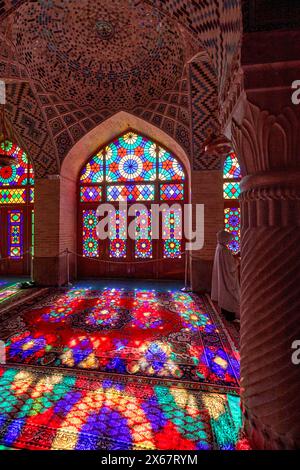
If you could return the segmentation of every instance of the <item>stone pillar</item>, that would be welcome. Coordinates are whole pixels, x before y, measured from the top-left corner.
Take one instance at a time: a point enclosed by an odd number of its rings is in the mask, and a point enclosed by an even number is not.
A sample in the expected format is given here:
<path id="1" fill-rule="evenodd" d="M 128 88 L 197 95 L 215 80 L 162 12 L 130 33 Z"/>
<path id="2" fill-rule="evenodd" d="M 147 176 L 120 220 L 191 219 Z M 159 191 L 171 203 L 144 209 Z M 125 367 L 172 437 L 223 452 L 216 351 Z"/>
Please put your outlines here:
<path id="1" fill-rule="evenodd" d="M 300 31 L 270 31 L 244 34 L 242 49 L 242 65 L 244 77 L 244 91 L 234 111 L 232 127 L 232 138 L 237 153 L 240 159 L 245 177 L 241 184 L 241 369 L 241 394 L 245 428 L 254 448 L 261 449 L 289 449 L 300 448 L 300 366 L 292 363 L 292 345 L 295 340 L 300 340 L 300 107 L 292 103 L 292 83 L 299 78 L 300 64 L 296 44 L 300 39 Z"/>
<path id="2" fill-rule="evenodd" d="M 76 249 L 77 232 L 76 225 L 76 184 L 70 180 L 55 175 L 46 179 L 37 179 L 35 185 L 35 252 L 33 270 L 33 276 L 36 283 L 43 286 L 61 286 L 67 282 L 67 257 L 63 253 L 67 248 L 75 253 Z M 76 272 L 75 259 L 75 255 L 69 255 L 70 278 L 74 277 Z"/>
<path id="3" fill-rule="evenodd" d="M 241 380 L 243 411 L 246 431 L 256 449 L 292 449 L 300 447 L 300 366 L 292 363 L 292 343 L 296 340 L 300 340 L 300 172 L 283 171 L 279 173 L 269 172 L 245 178 L 242 183 L 241 207 L 242 215 L 242 248 L 241 287 L 242 293 L 241 316 Z"/>

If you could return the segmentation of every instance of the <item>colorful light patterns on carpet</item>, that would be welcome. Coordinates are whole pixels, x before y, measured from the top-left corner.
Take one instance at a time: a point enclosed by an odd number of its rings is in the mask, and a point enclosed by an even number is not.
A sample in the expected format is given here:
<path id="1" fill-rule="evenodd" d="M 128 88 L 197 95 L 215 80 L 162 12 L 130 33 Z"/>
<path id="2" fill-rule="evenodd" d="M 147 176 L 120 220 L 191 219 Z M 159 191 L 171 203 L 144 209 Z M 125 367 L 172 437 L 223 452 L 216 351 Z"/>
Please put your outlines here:
<path id="1" fill-rule="evenodd" d="M 0 303 L 2 303 L 9 299 L 10 299 L 16 296 L 20 291 L 19 284 L 17 283 L 13 283 L 15 284 L 9 284 L 3 288 L 0 283 Z"/>
<path id="2" fill-rule="evenodd" d="M 229 248 L 235 253 L 239 252 L 240 250 L 240 208 L 226 208 L 224 212 L 225 214 L 225 230 L 229 232 L 234 236 L 234 240 L 229 244 Z"/>
<path id="3" fill-rule="evenodd" d="M 226 158 L 224 164 L 224 178 L 227 179 L 240 179 L 241 177 L 241 172 L 239 163 L 236 154 L 232 151 Z"/>
<path id="4" fill-rule="evenodd" d="M 138 381 L 134 378 L 113 377 L 109 374 L 66 373 L 54 371 L 48 368 L 29 368 L 25 369 L 0 367 L 0 443 L 6 447 L 35 450 L 166 450 L 207 450 L 218 449 L 229 450 L 250 448 L 240 432 L 242 424 L 239 397 L 224 393 L 207 393 L 191 389 L 188 385 L 179 387 L 171 383 L 162 384 L 150 379 L 142 379 Z"/>
<path id="5" fill-rule="evenodd" d="M 74 288 L 64 293 L 55 293 L 35 308 L 31 307 L 20 314 L 20 308 L 10 313 L 10 317 L 3 320 L 1 324 L 2 339 L 6 340 L 7 348 L 6 354 L 8 363 L 57 366 L 72 369 L 87 369 L 129 375 L 185 380 L 199 384 L 212 384 L 216 386 L 225 386 L 233 390 L 238 390 L 239 360 L 238 353 L 231 347 L 227 337 L 221 329 L 214 311 L 206 298 L 193 296 L 178 292 L 164 292 L 144 290 L 109 289 L 97 290 Z M 18 323 L 17 332 L 14 328 L 14 321 Z"/>

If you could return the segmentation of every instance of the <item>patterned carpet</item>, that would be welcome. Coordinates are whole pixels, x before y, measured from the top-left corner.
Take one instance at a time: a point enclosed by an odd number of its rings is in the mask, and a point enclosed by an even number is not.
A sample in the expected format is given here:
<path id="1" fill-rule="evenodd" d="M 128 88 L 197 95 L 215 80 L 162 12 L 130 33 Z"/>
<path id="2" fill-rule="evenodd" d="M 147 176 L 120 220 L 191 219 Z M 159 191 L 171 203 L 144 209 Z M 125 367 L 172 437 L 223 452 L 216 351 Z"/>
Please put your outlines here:
<path id="1" fill-rule="evenodd" d="M 203 450 L 220 449 L 231 450 L 248 448 L 247 440 L 240 438 L 241 418 L 238 396 L 221 393 L 206 393 L 180 387 L 166 380 L 144 379 L 138 380 L 134 377 L 118 378 L 109 374 L 96 374 L 92 372 L 70 372 L 59 373 L 47 368 L 9 368 L 1 367 L 0 372 L 0 387 L 2 399 L 0 403 L 0 441 L 2 445 L 17 448 L 25 448 L 34 450 L 61 449 L 93 450 L 100 449 L 113 450 L 148 449 Z"/>
<path id="2" fill-rule="evenodd" d="M 233 341 L 223 328 L 222 323 L 209 299 L 172 290 L 132 289 L 128 286 L 113 288 L 79 286 L 71 289 L 41 290 L 0 314 L 0 338 L 6 342 L 7 364 L 0 367 L 0 447 L 15 449 L 172 449 L 179 450 L 224 449 L 248 449 L 249 445 L 243 437 L 239 393 L 239 357 Z"/>
<path id="3" fill-rule="evenodd" d="M 0 338 L 6 341 L 7 363 L 26 364 L 95 370 L 105 372 L 153 377 L 161 377 L 238 388 L 239 361 L 237 351 L 233 350 L 211 305 L 205 297 L 194 296 L 176 291 L 162 292 L 137 289 L 131 291 L 127 289 L 113 289 L 93 290 L 88 288 L 74 289 L 64 292 L 55 292 L 34 306 L 12 309 L 8 316 L 1 317 L 0 330 Z"/>
<path id="4" fill-rule="evenodd" d="M 10 283 L 6 281 L 0 280 L 0 305 L 7 301 L 8 300 L 13 298 L 20 293 L 20 290 L 19 283 Z"/>
<path id="5" fill-rule="evenodd" d="M 28 283 L 29 278 L 24 277 L 22 278 L 14 278 L 6 279 L 0 278 L 0 316 L 3 310 L 7 310 L 10 306 L 14 305 L 18 302 L 22 302 L 29 297 L 39 295 L 40 289 L 29 287 L 31 288 L 21 289 L 21 283 L 27 281 Z"/>

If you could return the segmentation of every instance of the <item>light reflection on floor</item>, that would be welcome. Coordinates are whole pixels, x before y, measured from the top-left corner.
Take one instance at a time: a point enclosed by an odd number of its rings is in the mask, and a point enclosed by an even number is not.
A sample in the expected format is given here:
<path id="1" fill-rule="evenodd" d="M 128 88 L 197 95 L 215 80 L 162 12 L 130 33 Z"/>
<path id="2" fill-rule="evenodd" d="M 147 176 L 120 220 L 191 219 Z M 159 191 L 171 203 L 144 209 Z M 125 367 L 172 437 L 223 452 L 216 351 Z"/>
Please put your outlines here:
<path id="1" fill-rule="evenodd" d="M 26 327 L 8 339 L 10 361 L 15 356 L 15 365 L 0 368 L 0 444 L 8 448 L 45 449 L 106 449 L 110 450 L 147 449 L 177 450 L 248 449 L 248 445 L 241 433 L 242 424 L 239 396 L 234 390 L 237 384 L 238 352 L 231 350 L 204 299 L 196 304 L 194 298 L 180 292 L 178 284 L 137 282 L 121 281 L 81 281 L 69 290 L 58 295 L 17 318 Z M 48 366 L 62 365 L 69 368 L 56 372 Z M 105 371 L 96 374 L 92 370 Z M 202 381 L 207 385 L 201 389 Z"/>
<path id="2" fill-rule="evenodd" d="M 151 383 L 149 380 L 141 381 L 128 378 L 124 380 L 112 378 L 108 375 L 96 378 L 91 374 L 66 375 L 48 370 L 20 370 L 11 368 L 7 370 L 0 368 L 0 388 L 2 399 L 0 403 L 0 442 L 4 445 L 17 448 L 40 449 L 76 449 L 80 450 L 105 449 L 111 450 L 154 449 L 198 450 L 221 449 L 231 450 L 247 448 L 247 444 L 241 434 L 241 416 L 239 397 L 229 394 L 198 392 L 181 387 Z"/>
<path id="3" fill-rule="evenodd" d="M 88 369 L 121 374 L 132 374 L 151 377 L 160 377 L 209 383 L 234 387 L 238 387 L 239 361 L 238 353 L 232 349 L 224 334 L 220 330 L 216 315 L 211 306 L 205 297 L 195 297 L 177 290 L 162 290 L 139 288 L 100 288 L 79 286 L 55 295 L 40 304 L 17 316 L 22 324 L 14 335 L 9 322 L 7 336 L 7 359 L 9 363 L 22 363 L 83 369 Z"/>

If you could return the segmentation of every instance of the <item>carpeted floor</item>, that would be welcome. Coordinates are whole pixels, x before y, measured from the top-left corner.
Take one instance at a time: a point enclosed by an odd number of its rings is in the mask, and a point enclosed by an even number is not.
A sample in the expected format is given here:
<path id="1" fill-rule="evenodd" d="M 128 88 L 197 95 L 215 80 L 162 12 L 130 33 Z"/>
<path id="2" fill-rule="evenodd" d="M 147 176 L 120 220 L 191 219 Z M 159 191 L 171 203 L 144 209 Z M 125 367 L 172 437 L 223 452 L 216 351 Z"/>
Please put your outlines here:
<path id="1" fill-rule="evenodd" d="M 0 444 L 10 447 L 41 450 L 54 449 L 68 449 L 91 450 L 100 449 L 115 450 L 142 449 L 195 450 L 224 449 L 228 450 L 248 448 L 247 440 L 240 438 L 241 426 L 241 416 L 238 396 L 221 393 L 212 393 L 190 390 L 165 380 L 145 379 L 138 380 L 134 377 L 116 377 L 109 374 L 96 374 L 92 372 L 58 372 L 45 368 L 11 368 L 1 367 L 0 372 L 0 387 L 2 399 L 0 403 Z"/>
<path id="2" fill-rule="evenodd" d="M 163 449 L 187 450 L 202 449 L 248 449 L 248 442 L 243 438 L 239 394 L 239 353 L 208 297 L 183 293 L 169 285 L 141 285 L 133 290 L 131 282 L 110 283 L 108 288 L 102 283 L 82 283 L 71 289 L 42 289 L 12 305 L 0 314 L 0 339 L 5 340 L 7 364 L 0 367 L 0 448 L 23 449 Z"/>
<path id="3" fill-rule="evenodd" d="M 5 283 L 2 281 L 0 281 L 0 304 L 1 304 L 9 299 L 11 299 L 20 293 L 20 290 L 19 283 Z"/>
<path id="4" fill-rule="evenodd" d="M 22 309 L 11 309 L 9 315 L 1 317 L 0 332 L 1 339 L 6 341 L 6 359 L 8 363 L 26 364 L 84 369 L 90 369 L 105 372 L 153 377 L 162 377 L 238 388 L 238 352 L 233 350 L 207 297 L 199 297 L 177 291 L 163 292 L 156 290 L 118 288 L 110 289 L 73 288 L 65 292 L 55 292 L 33 307 L 25 304 Z"/>
<path id="5" fill-rule="evenodd" d="M 7 310 L 10 306 L 15 305 L 17 302 L 22 301 L 34 294 L 35 295 L 39 293 L 41 289 L 34 288 L 32 287 L 24 289 L 21 288 L 21 283 L 31 280 L 27 277 L 13 278 L 6 279 L 0 276 L 0 316 L 3 310 Z"/>

